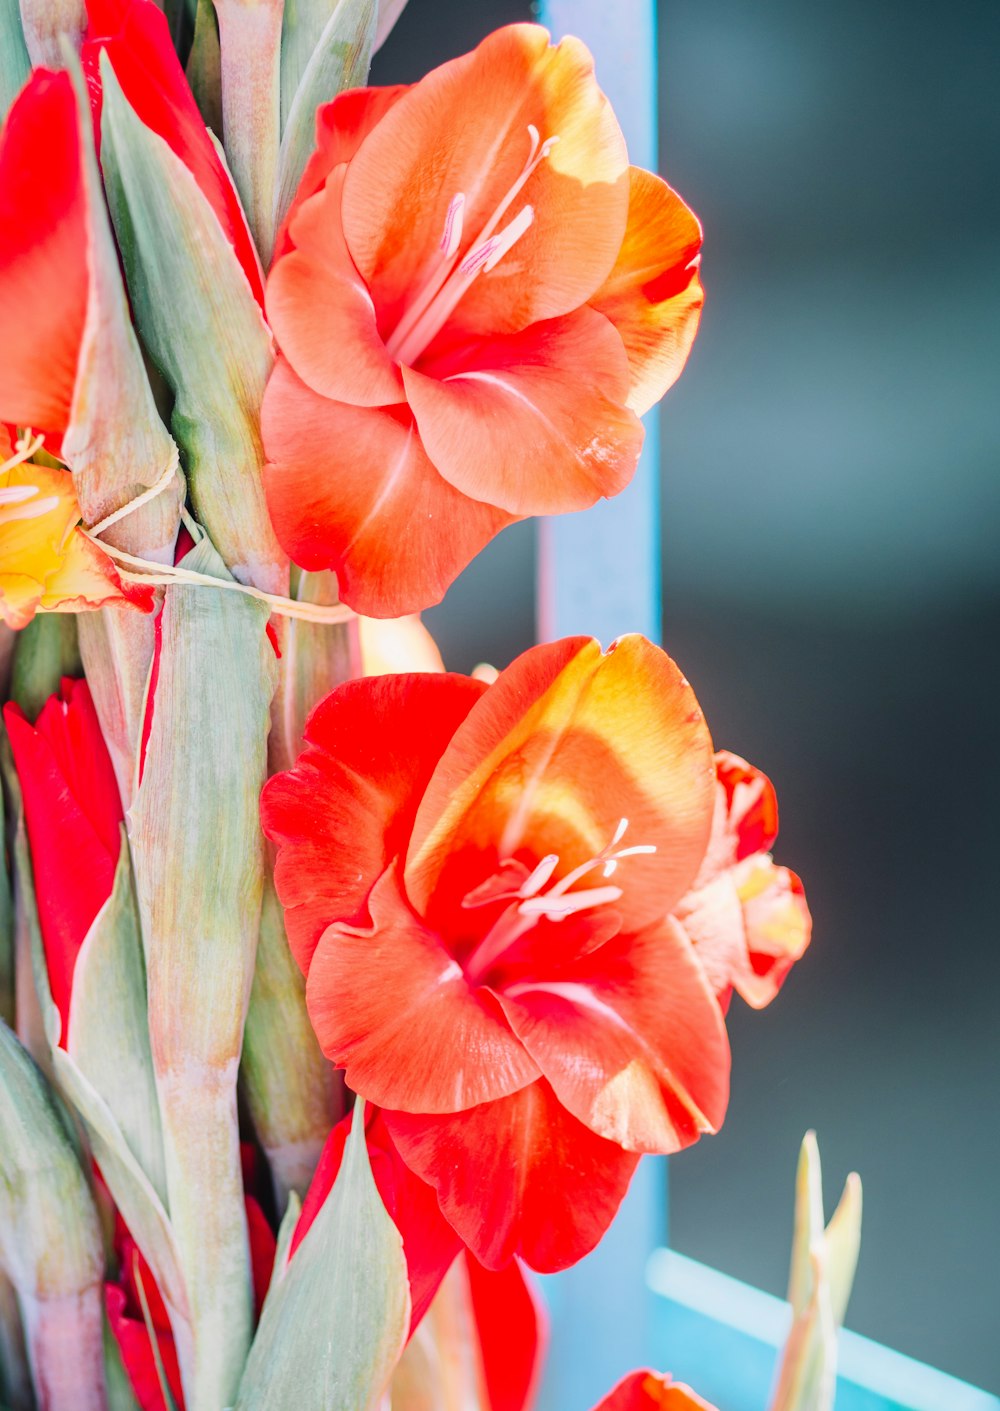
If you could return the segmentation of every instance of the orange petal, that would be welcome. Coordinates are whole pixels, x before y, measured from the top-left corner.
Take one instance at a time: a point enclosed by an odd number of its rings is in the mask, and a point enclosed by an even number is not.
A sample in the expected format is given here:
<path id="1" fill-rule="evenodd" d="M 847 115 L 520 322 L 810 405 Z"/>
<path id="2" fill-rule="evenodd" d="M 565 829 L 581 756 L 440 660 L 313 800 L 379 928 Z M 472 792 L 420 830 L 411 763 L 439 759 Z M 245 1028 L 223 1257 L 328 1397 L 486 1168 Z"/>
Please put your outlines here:
<path id="1" fill-rule="evenodd" d="M 516 331 L 537 320 L 568 313 L 591 297 L 611 271 L 625 232 L 628 199 L 626 146 L 610 106 L 595 82 L 592 57 L 580 41 L 569 37 L 553 48 L 542 27 L 518 23 L 493 32 L 473 52 L 438 67 L 403 96 L 364 141 L 350 165 L 344 195 L 344 226 L 349 248 L 374 297 L 383 334 L 388 335 L 438 259 L 451 198 L 465 196 L 461 257 L 469 251 L 526 165 L 530 149 L 528 126 L 533 124 L 541 139 L 560 138 L 526 183 L 499 224 L 501 229 L 528 204 L 534 209 L 534 223 L 492 273 L 481 274 L 458 308 L 461 327 L 480 332 Z"/>
<path id="2" fill-rule="evenodd" d="M 493 995 L 471 985 L 442 943 L 409 909 L 399 892 L 397 877 L 390 871 L 377 883 L 369 898 L 372 928 L 358 929 L 336 924 L 327 927 L 316 948 L 308 972 L 307 1001 L 311 1022 L 325 1055 L 344 1071 L 350 1090 L 379 1105 L 419 1113 L 451 1113 L 514 1093 L 538 1077 L 539 1069 L 513 1033 Z"/>
<path id="3" fill-rule="evenodd" d="M 371 87 L 348 90 L 316 110 L 316 147 L 305 167 L 296 192 L 277 236 L 273 258 L 274 264 L 292 245 L 289 227 L 299 207 L 320 190 L 335 167 L 350 160 L 364 139 L 389 108 L 407 91 L 408 84 L 386 87 Z"/>
<path id="4" fill-rule="evenodd" d="M 499 998 L 514 1029 L 565 1107 L 597 1134 L 631 1151 L 671 1153 L 720 1128 L 728 1105 L 730 1054 L 723 1016 L 685 934 L 677 924 L 667 920 L 634 936 L 618 937 L 570 966 L 541 969 L 536 978 L 504 989 Z"/>
<path id="5" fill-rule="evenodd" d="M 300 379 L 322 396 L 362 406 L 374 406 L 404 401 L 403 386 L 398 366 L 390 359 L 377 329 L 371 296 L 351 260 L 344 241 L 340 215 L 345 165 L 335 169 L 323 187 L 299 208 L 289 230 L 295 247 L 276 263 L 267 282 L 266 312 L 279 345 Z"/>
<path id="6" fill-rule="evenodd" d="M 76 100 L 68 74 L 37 70 L 13 105 L 0 135 L 0 349 L 0 420 L 51 433 L 63 432 L 68 424 L 88 298 L 87 235 Z"/>
<path id="7" fill-rule="evenodd" d="M 448 358 L 432 368 L 433 376 L 403 367 L 403 383 L 428 455 L 443 477 L 462 492 L 522 516 L 580 510 L 623 489 L 634 473 L 643 439 L 642 423 L 624 405 L 628 389 L 628 366 L 618 334 L 605 318 L 586 307 L 572 314 L 536 325 L 519 333 L 448 351 Z"/>
<path id="8" fill-rule="evenodd" d="M 454 1114 L 426 1115 L 386 1111 L 383 1118 L 403 1161 L 436 1191 L 442 1212 L 480 1262 L 490 1269 L 502 1269 L 516 1254 L 540 1273 L 564 1268 L 588 1254 L 607 1230 L 625 1193 L 639 1158 L 592 1133 L 563 1108 L 546 1082 L 540 1080 L 507 1097 Z"/>
<path id="9" fill-rule="evenodd" d="M 714 1407 L 693 1392 L 690 1387 L 655 1372 L 643 1369 L 632 1372 L 625 1376 L 598 1405 L 593 1411 L 715 1411 Z"/>
<path id="10" fill-rule="evenodd" d="M 589 302 L 607 316 L 619 331 L 628 355 L 632 378 L 628 403 L 640 416 L 655 404 L 680 375 L 696 335 L 704 297 L 697 273 L 702 237 L 700 224 L 681 199 L 661 178 L 634 166 L 630 170 L 630 198 L 627 231 L 615 266 L 605 283 Z"/>
<path id="11" fill-rule="evenodd" d="M 621 846 L 652 845 L 656 852 L 624 858 L 613 878 L 624 894 L 614 905 L 632 931 L 669 913 L 696 875 L 708 840 L 713 804 L 714 770 L 710 736 L 691 688 L 668 656 L 639 635 L 625 635 L 605 654 L 593 638 L 568 639 L 529 650 L 503 672 L 460 725 L 433 774 L 416 817 L 406 861 L 406 892 L 420 915 L 444 915 L 505 861 L 516 856 L 530 868 L 549 853 L 559 856 L 554 879 L 598 855 L 610 842 L 622 819 L 628 820 Z"/>
<path id="12" fill-rule="evenodd" d="M 262 415 L 264 440 L 269 460 L 264 473 L 268 505 L 278 540 L 297 563 L 310 570 L 328 568 L 337 571 L 341 600 L 367 616 L 396 617 L 437 603 L 453 580 L 487 542 L 516 516 L 469 499 L 445 482 L 430 463 L 408 412 L 354 407 L 320 397 L 299 380 L 284 359 L 279 359 L 266 391 Z"/>

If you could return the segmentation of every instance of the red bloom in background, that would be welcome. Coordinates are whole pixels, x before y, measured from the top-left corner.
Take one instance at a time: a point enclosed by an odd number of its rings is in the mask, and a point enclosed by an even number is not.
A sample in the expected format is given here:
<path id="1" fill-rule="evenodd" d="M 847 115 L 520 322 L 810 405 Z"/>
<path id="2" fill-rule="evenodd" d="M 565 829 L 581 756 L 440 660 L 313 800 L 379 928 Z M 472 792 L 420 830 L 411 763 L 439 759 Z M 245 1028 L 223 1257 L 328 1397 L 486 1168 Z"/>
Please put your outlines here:
<path id="1" fill-rule="evenodd" d="M 45 433 L 50 450 L 58 451 L 59 440 L 69 421 L 88 300 L 86 213 L 77 107 L 69 74 L 36 70 L 15 102 L 0 133 L 0 348 L 0 421 Z"/>
<path id="2" fill-rule="evenodd" d="M 116 1217 L 115 1246 L 119 1267 L 119 1281 L 105 1285 L 105 1303 L 109 1324 L 117 1342 L 124 1366 L 141 1411 L 167 1411 L 139 1287 L 141 1283 L 160 1360 L 171 1395 L 178 1409 L 184 1406 L 179 1364 L 168 1313 L 148 1264 L 120 1218 Z M 246 1204 L 256 1313 L 259 1317 L 272 1272 L 276 1246 L 275 1238 L 259 1204 L 247 1195 Z"/>
<path id="3" fill-rule="evenodd" d="M 659 1373 L 647 1370 L 637 1370 L 625 1376 L 597 1406 L 593 1411 L 716 1411 L 711 1405 L 698 1396 L 687 1386 Z"/>
<path id="4" fill-rule="evenodd" d="M 86 681 L 63 679 L 60 693 L 49 698 L 32 727 L 17 704 L 7 703 L 3 713 L 22 792 L 41 931 L 52 997 L 61 1017 L 61 1045 L 66 1046 L 74 970 L 81 947 L 94 920 L 111 893 L 119 855 L 122 812 L 116 780 Z"/>
<path id="5" fill-rule="evenodd" d="M 232 244 L 258 302 L 263 303 L 262 277 L 259 262 L 236 191 L 208 132 L 175 51 L 164 14 L 152 0 L 87 0 L 88 28 L 81 56 L 89 84 L 99 147 L 100 141 L 101 85 L 99 56 L 105 50 L 128 102 L 145 125 L 158 134 L 189 169 Z"/>
<path id="6" fill-rule="evenodd" d="M 262 409 L 268 502 L 278 539 L 303 568 L 336 570 L 343 600 L 368 616 L 396 616 L 430 606 L 497 530 L 523 516 L 581 509 L 624 488 L 634 471 L 643 436 L 638 418 L 680 374 L 696 330 L 702 296 L 697 271 L 701 234 L 695 217 L 659 178 L 629 166 L 621 130 L 594 78 L 592 57 L 576 38 L 553 45 L 538 25 L 511 25 L 408 88 L 349 91 L 319 111 L 317 145 L 281 234 L 267 286 L 266 309 L 281 352 Z"/>
<path id="7" fill-rule="evenodd" d="M 261 802 L 265 830 L 278 846 L 276 877 L 291 945 L 306 973 L 310 1015 L 322 1046 L 355 1091 L 382 1107 L 385 1125 L 404 1162 L 436 1191 L 443 1214 L 484 1265 L 498 1269 L 517 1253 L 539 1270 L 562 1268 L 593 1248 L 614 1215 L 642 1151 L 676 1151 L 721 1124 L 728 1096 L 729 1052 L 722 1015 L 686 935 L 668 916 L 699 874 L 711 831 L 715 778 L 710 737 L 690 687 L 664 652 L 633 635 L 604 654 L 592 639 L 569 639 L 526 652 L 491 685 L 448 674 L 399 676 L 347 683 L 318 706 L 306 727 L 306 748 L 293 770 L 270 781 Z"/>
<path id="8" fill-rule="evenodd" d="M 694 887 L 677 908 L 676 917 L 694 943 L 697 954 L 724 1008 L 734 987 L 749 1005 L 761 1009 L 774 998 L 791 968 L 809 946 L 811 919 L 800 878 L 786 868 L 773 864 L 769 851 L 778 834 L 778 801 L 769 778 L 737 755 L 723 751 L 716 754 L 716 802 L 710 847 Z"/>
<path id="9" fill-rule="evenodd" d="M 457 1257 L 464 1256 L 464 1279 L 477 1343 L 479 1362 L 490 1411 L 524 1411 L 530 1404 L 539 1381 L 547 1338 L 547 1322 L 544 1307 L 516 1258 L 497 1271 L 485 1269 L 464 1246 L 440 1212 L 433 1189 L 413 1173 L 400 1158 L 379 1111 L 369 1108 L 366 1120 L 366 1142 L 374 1178 L 381 1197 L 402 1238 L 411 1292 L 411 1334 L 424 1318 L 442 1282 Z M 290 1258 L 295 1253 L 331 1191 L 341 1165 L 353 1118 L 348 1114 L 331 1132 L 303 1205 L 290 1248 Z"/>

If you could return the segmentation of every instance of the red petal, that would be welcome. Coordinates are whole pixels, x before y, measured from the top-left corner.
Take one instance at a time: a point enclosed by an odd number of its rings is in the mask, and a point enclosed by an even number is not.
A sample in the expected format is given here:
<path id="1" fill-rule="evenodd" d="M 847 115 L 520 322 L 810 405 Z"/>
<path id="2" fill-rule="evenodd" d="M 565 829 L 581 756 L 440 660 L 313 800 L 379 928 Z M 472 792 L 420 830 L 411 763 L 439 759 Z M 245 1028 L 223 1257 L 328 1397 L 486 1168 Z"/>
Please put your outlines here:
<path id="1" fill-rule="evenodd" d="M 522 332 L 449 349 L 446 358 L 421 362 L 419 371 L 404 367 L 401 376 L 428 456 L 443 477 L 463 493 L 520 515 L 557 513 L 583 509 L 624 489 L 634 473 L 643 441 L 642 423 L 624 405 L 628 390 L 628 366 L 620 336 L 605 318 L 588 307 L 566 316 L 538 323 Z"/>
<path id="2" fill-rule="evenodd" d="M 62 1043 L 66 1042 L 73 977 L 77 956 L 92 922 L 112 891 L 119 850 L 118 828 L 122 815 L 114 776 L 87 687 L 83 682 L 65 684 L 63 701 L 53 696 L 43 709 L 36 727 L 32 727 L 15 704 L 4 707 L 4 718 L 22 790 L 40 922 L 52 995 L 62 1020 Z"/>
<path id="3" fill-rule="evenodd" d="M 687 939 L 676 923 L 664 922 L 635 936 L 620 936 L 569 966 L 546 969 L 541 956 L 535 979 L 512 986 L 499 997 L 512 1025 L 567 1109 L 599 1135 L 630 1150 L 667 1153 L 679 1150 L 722 1125 L 728 1100 L 730 1053 L 723 1016 Z"/>
<path id="4" fill-rule="evenodd" d="M 673 1382 L 670 1378 L 648 1370 L 640 1370 L 628 1374 L 597 1406 L 593 1411 L 715 1411 L 715 1408 L 698 1396 L 686 1385 Z"/>
<path id="5" fill-rule="evenodd" d="M 335 167 L 350 160 L 364 139 L 380 119 L 407 90 L 407 85 L 372 87 L 348 90 L 316 110 L 316 147 L 305 167 L 293 200 L 287 212 L 276 240 L 272 268 L 294 243 L 288 233 L 290 225 L 299 207 L 319 190 Z"/>
<path id="6" fill-rule="evenodd" d="M 346 165 L 336 168 L 321 189 L 299 208 L 289 228 L 294 247 L 273 267 L 267 283 L 267 313 L 280 349 L 303 382 L 322 396 L 362 406 L 375 406 L 405 401 L 399 368 L 390 358 L 376 326 L 375 313 L 370 294 L 352 262 L 344 242 L 340 211 Z"/>
<path id="7" fill-rule="evenodd" d="M 353 1091 L 377 1104 L 414 1112 L 454 1112 L 513 1093 L 538 1076 L 538 1069 L 513 1034 L 493 996 L 472 986 L 438 937 L 424 927 L 402 899 L 394 871 L 388 871 L 369 896 L 372 928 L 361 931 L 331 925 L 319 940 L 308 971 L 307 997 L 310 1019 L 325 1055 L 345 1070 L 345 1081 Z"/>
<path id="8" fill-rule="evenodd" d="M 0 135 L 0 348 L 0 420 L 51 433 L 61 433 L 68 424 L 88 300 L 87 229 L 76 102 L 68 74 L 37 70 L 13 105 Z"/>
<path id="9" fill-rule="evenodd" d="M 215 212 L 246 275 L 255 299 L 263 305 L 263 285 L 259 261 L 234 187 L 213 144 L 190 89 L 172 43 L 166 19 L 153 0 L 88 0 L 89 31 L 81 55 L 95 108 L 95 120 L 99 129 L 100 90 L 99 53 L 105 49 L 127 100 L 144 123 L 166 141 L 169 147 L 186 165 Z"/>
<path id="10" fill-rule="evenodd" d="M 380 1115 L 376 1113 L 366 1121 L 366 1137 L 373 1175 L 381 1197 L 402 1238 L 409 1276 L 412 1308 L 411 1331 L 419 1324 L 461 1246 L 459 1239 L 441 1215 L 433 1190 L 403 1163 Z M 294 1233 L 290 1252 L 293 1256 L 332 1188 L 340 1167 L 352 1120 L 349 1114 L 331 1132 L 303 1204 L 302 1212 Z"/>
<path id="11" fill-rule="evenodd" d="M 589 302 L 612 321 L 624 342 L 631 370 L 631 386 L 628 404 L 642 415 L 663 396 L 682 371 L 697 331 L 704 297 L 698 274 L 701 229 L 694 215 L 664 181 L 645 170 L 631 167 L 628 228 L 616 264 L 604 285 Z"/>
<path id="12" fill-rule="evenodd" d="M 439 258 L 448 205 L 458 192 L 465 196 L 464 230 L 458 253 L 466 255 L 521 172 L 529 155 L 529 124 L 543 140 L 557 135 L 560 141 L 532 175 L 502 221 L 501 229 L 528 204 L 535 211 L 532 226 L 494 271 L 480 276 L 458 306 L 460 326 L 478 332 L 516 331 L 539 319 L 563 315 L 585 302 L 609 274 L 625 233 L 628 201 L 626 148 L 615 117 L 595 80 L 592 57 L 578 39 L 569 38 L 553 48 L 546 30 L 534 25 L 509 25 L 488 36 L 475 51 L 436 68 L 403 96 L 368 136 L 351 162 L 345 190 L 344 221 L 348 245 L 389 331 Z"/>
<path id="13" fill-rule="evenodd" d="M 293 770 L 275 776 L 264 789 L 260 811 L 265 832 L 279 847 L 274 879 L 283 904 L 289 941 L 301 967 L 306 971 L 321 933 L 333 921 L 363 921 L 369 891 L 394 857 L 405 849 L 417 805 L 438 759 L 459 724 L 486 687 L 471 679 L 442 673 L 387 677 L 346 683 L 326 697 L 310 716 L 305 729 L 306 745 Z"/>
<path id="14" fill-rule="evenodd" d="M 274 1234 L 261 1207 L 253 1197 L 247 1196 L 245 1200 L 247 1217 L 256 1317 L 259 1318 L 271 1279 L 276 1249 L 276 1242 Z"/>
<path id="15" fill-rule="evenodd" d="M 546 1308 L 531 1278 L 516 1259 L 500 1270 L 487 1270 L 467 1250 L 466 1261 L 470 1290 L 490 1411 L 529 1411 L 540 1381 L 548 1340 L 548 1320 Z"/>
<path id="16" fill-rule="evenodd" d="M 592 1133 L 561 1106 L 548 1084 L 541 1080 L 508 1097 L 454 1115 L 432 1116 L 385 1111 L 383 1118 L 402 1158 L 420 1177 L 435 1187 L 442 1212 L 479 1260 L 490 1269 L 503 1268 L 515 1254 L 540 1272 L 556 1271 L 578 1261 L 598 1243 L 617 1211 L 639 1158 Z"/>
<path id="17" fill-rule="evenodd" d="M 356 407 L 322 398 L 300 381 L 285 359 L 280 357 L 266 389 L 261 424 L 268 461 L 264 474 L 268 505 L 278 540 L 295 561 L 309 570 L 332 569 L 337 573 L 342 600 L 366 616 L 393 617 L 420 610 L 438 602 L 457 575 L 499 530 L 516 517 L 468 498 L 444 481 L 429 461 L 408 410 Z"/>
<path id="18" fill-rule="evenodd" d="M 505 670 L 469 714 L 440 760 L 418 811 L 406 860 L 405 890 L 415 908 L 442 931 L 461 910 L 462 898 L 498 869 L 499 862 L 517 856 L 531 869 L 547 853 L 559 856 L 554 878 L 595 857 L 610 841 L 622 818 L 629 821 L 622 845 L 653 845 L 655 853 L 624 858 L 614 879 L 624 894 L 615 904 L 627 930 L 636 930 L 667 914 L 691 884 L 704 854 L 712 816 L 714 773 L 710 736 L 690 687 L 668 655 L 639 636 L 629 634 L 604 653 L 593 639 L 574 638 L 530 649 Z"/>
<path id="19" fill-rule="evenodd" d="M 166 1403 L 162 1393 L 150 1338 L 143 1320 L 126 1315 L 126 1297 L 123 1291 L 115 1285 L 107 1284 L 105 1288 L 105 1300 L 109 1324 L 117 1342 L 124 1366 L 141 1411 L 166 1411 Z M 177 1355 L 172 1337 L 167 1333 L 158 1336 L 158 1348 L 170 1390 L 177 1407 L 184 1407 Z"/>

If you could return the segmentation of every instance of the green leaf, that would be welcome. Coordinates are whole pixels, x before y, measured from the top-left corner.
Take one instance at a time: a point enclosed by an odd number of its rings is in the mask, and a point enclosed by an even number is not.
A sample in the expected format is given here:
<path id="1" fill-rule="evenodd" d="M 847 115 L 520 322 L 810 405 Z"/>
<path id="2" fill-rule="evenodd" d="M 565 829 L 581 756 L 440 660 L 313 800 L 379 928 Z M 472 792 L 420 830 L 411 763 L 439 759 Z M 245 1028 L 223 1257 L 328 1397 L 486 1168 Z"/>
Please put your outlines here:
<path id="1" fill-rule="evenodd" d="M 0 122 L 1 124 L 18 93 L 30 76 L 31 64 L 23 33 L 18 0 L 0 0 Z"/>
<path id="2" fill-rule="evenodd" d="M 287 561 L 273 534 L 263 494 L 260 406 L 272 362 L 270 335 L 240 264 L 212 209 L 187 168 L 160 137 L 144 126 L 126 101 L 105 50 L 100 59 L 104 94 L 102 161 L 106 188 L 140 335 L 175 396 L 171 427 L 182 451 L 194 508 L 234 578 L 272 592 L 287 591 Z"/>
<path id="3" fill-rule="evenodd" d="M 269 708 L 276 680 L 276 659 L 265 634 L 268 608 L 241 594 L 179 583 L 167 589 L 161 620 L 162 649 L 143 778 L 130 817 L 130 835 L 146 958 L 149 1027 L 163 1129 L 170 1215 L 191 1307 L 194 1333 L 194 1381 L 184 1383 L 188 1411 L 215 1410 L 232 1403 L 251 1337 L 252 1299 L 236 1105 L 236 1080 L 260 923 L 265 855 L 258 817 L 258 798 L 265 779 Z M 207 537 L 187 555 L 181 567 L 224 580 L 230 577 Z"/>
<path id="4" fill-rule="evenodd" d="M 380 0 L 377 33 L 374 47 L 376 52 L 382 47 L 398 20 L 406 6 L 408 0 Z"/>
<path id="5" fill-rule="evenodd" d="M 15 1023 L 15 915 L 11 876 L 9 871 L 6 844 L 6 803 L 4 791 L 0 786 L 0 1019 L 13 1027 Z M 6 748 L 6 736 L 1 718 L 0 721 L 0 740 Z"/>
<path id="6" fill-rule="evenodd" d="M 363 1104 L 358 1102 L 337 1181 L 282 1277 L 272 1283 L 239 1391 L 235 1411 L 367 1411 L 378 1406 L 405 1345 L 410 1317 L 410 1298 L 401 1238 L 383 1205 L 372 1176 L 364 1135 Z"/>
<path id="7" fill-rule="evenodd" d="M 167 1199 L 162 1136 L 147 1022 L 146 986 L 141 937 L 128 846 L 123 838 L 112 894 L 97 915 L 81 947 L 75 966 L 66 1050 L 80 1072 L 108 1106 L 127 1144 L 162 1203 Z"/>
<path id="8" fill-rule="evenodd" d="M 186 67 L 186 75 L 206 126 L 217 136 L 221 135 L 223 128 L 221 89 L 221 55 L 217 20 L 212 0 L 197 0 L 192 44 Z"/>
<path id="9" fill-rule="evenodd" d="M 376 0 L 309 0 L 286 0 L 281 79 L 283 131 L 278 167 L 275 228 L 280 227 L 315 142 L 315 116 L 317 107 L 349 88 L 363 85 L 367 78 L 375 36 L 378 8 Z"/>
<path id="10" fill-rule="evenodd" d="M 0 1022 L 0 1265 L 16 1289 L 25 1325 L 27 1348 L 36 1387 L 45 1387 L 45 1405 L 53 1410 L 104 1411 L 105 1399 L 101 1295 L 104 1261 L 99 1222 L 91 1194 L 55 1098 L 42 1074 L 7 1026 Z"/>
<path id="11" fill-rule="evenodd" d="M 18 635 L 14 651 L 11 685 L 11 698 L 19 705 L 30 722 L 34 722 L 47 699 L 58 690 L 63 676 L 77 677 L 83 674 L 78 643 L 76 618 L 71 614 L 39 613 Z"/>
<path id="12" fill-rule="evenodd" d="M 270 876 L 265 886 L 258 949 L 243 1046 L 241 1077 L 253 1124 L 269 1161 L 279 1211 L 283 1211 L 290 1191 L 304 1197 L 330 1129 L 337 1117 L 342 1091 L 341 1081 L 321 1052 L 310 1023 L 305 1002 L 305 980 L 288 947 L 281 910 Z"/>
<path id="13" fill-rule="evenodd" d="M 274 233 L 274 196 L 280 134 L 280 76 L 283 0 L 214 0 L 218 20 L 221 54 L 221 89 L 224 139 L 227 158 L 264 266 L 270 262 Z"/>

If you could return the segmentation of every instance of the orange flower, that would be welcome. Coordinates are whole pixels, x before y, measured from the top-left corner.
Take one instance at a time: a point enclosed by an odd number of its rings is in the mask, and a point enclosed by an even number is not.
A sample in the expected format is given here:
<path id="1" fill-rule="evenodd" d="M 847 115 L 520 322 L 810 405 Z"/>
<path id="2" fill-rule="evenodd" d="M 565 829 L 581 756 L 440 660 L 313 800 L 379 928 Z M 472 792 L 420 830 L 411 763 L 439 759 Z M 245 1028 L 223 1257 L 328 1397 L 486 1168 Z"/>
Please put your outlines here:
<path id="1" fill-rule="evenodd" d="M 694 338 L 702 297 L 697 271 L 700 231 L 696 218 L 658 177 L 629 167 L 624 140 L 583 45 L 571 37 L 552 47 L 545 29 L 522 23 L 491 34 L 473 53 L 445 64 L 413 87 L 349 91 L 319 111 L 317 144 L 285 223 L 266 290 L 267 311 L 280 351 L 263 410 L 268 501 L 278 538 L 302 567 L 337 571 L 343 600 L 369 616 L 397 616 L 431 605 L 497 530 L 521 517 L 582 509 L 625 488 L 635 468 L 643 436 L 639 418 L 678 376 Z"/>
<path id="2" fill-rule="evenodd" d="M 78 527 L 81 517 L 70 471 L 33 464 L 24 458 L 23 451 L 13 454 L 9 434 L 0 426 L 0 562 L 0 618 L 13 628 L 25 627 L 37 611 L 76 611 L 129 602 L 148 611 L 153 604 L 152 588 L 123 582 L 110 557 Z"/>

